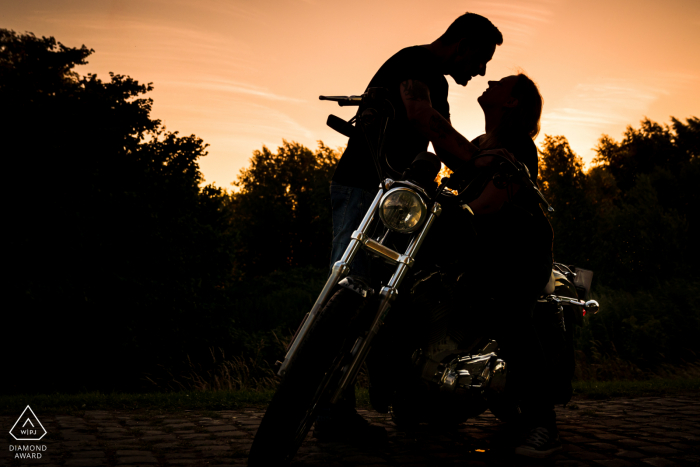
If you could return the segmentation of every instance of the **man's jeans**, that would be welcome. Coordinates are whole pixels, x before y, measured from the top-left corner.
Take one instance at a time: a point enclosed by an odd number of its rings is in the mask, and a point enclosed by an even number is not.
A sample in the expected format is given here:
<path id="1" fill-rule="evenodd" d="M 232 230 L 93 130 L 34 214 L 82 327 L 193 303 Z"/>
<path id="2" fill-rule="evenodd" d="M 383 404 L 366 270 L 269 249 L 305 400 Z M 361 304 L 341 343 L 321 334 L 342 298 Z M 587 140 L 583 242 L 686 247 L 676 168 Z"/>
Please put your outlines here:
<path id="1" fill-rule="evenodd" d="M 348 246 L 353 232 L 357 229 L 373 200 L 376 195 L 360 188 L 341 185 L 331 182 L 330 188 L 332 208 L 333 238 L 330 267 L 341 258 Z M 363 277 L 369 280 L 371 276 L 371 265 L 370 258 L 367 252 L 360 250 L 350 266 L 351 274 Z"/>
<path id="2" fill-rule="evenodd" d="M 352 233 L 356 230 L 376 195 L 359 188 L 346 186 L 331 182 L 330 190 L 332 207 L 333 239 L 330 266 L 341 259 L 350 242 Z M 318 417 L 317 422 L 326 423 L 332 419 L 341 420 L 350 413 L 355 411 L 355 398 L 354 385 L 350 385 L 345 392 L 343 400 L 335 406 L 325 405 L 321 406 Z M 369 255 L 361 249 L 350 266 L 351 274 L 363 277 L 369 280 L 371 272 L 371 264 Z"/>

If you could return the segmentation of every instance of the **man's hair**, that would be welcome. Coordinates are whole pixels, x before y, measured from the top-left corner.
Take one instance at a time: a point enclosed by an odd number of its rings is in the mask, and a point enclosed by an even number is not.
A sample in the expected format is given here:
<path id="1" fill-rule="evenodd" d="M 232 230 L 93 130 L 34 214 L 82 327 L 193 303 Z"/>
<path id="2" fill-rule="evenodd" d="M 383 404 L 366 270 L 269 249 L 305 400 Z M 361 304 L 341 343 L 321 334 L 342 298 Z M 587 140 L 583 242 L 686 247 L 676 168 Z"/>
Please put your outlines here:
<path id="1" fill-rule="evenodd" d="M 438 39 L 446 45 L 452 45 L 462 39 L 466 39 L 470 44 L 485 45 L 501 45 L 503 42 L 503 36 L 496 26 L 488 19 L 480 15 L 468 12 L 459 17 L 449 26 L 447 31 Z"/>

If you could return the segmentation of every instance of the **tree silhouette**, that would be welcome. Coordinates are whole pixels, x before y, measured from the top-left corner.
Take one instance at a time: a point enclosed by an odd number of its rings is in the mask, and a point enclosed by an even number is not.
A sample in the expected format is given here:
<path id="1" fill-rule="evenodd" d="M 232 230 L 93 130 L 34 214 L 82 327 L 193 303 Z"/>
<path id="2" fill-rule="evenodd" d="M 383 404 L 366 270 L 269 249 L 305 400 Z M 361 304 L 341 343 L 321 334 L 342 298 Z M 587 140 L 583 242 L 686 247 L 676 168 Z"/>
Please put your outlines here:
<path id="1" fill-rule="evenodd" d="M 672 118 L 673 127 L 663 126 L 645 119 L 638 130 L 628 126 L 621 143 L 604 134 L 596 149 L 595 166 L 585 174 L 580 158 L 573 153 L 564 137 L 547 136 L 543 144 L 540 168 L 544 191 L 557 210 L 550 218 L 555 232 L 555 255 L 557 259 L 594 269 L 606 284 L 631 290 L 652 285 L 683 274 L 697 275 L 693 267 L 698 258 L 698 247 L 690 239 L 697 235 L 700 209 L 697 192 L 693 186 L 699 174 L 698 143 L 700 132 L 700 120 L 691 117 L 686 124 Z"/>
<path id="2" fill-rule="evenodd" d="M 693 264 L 697 262 L 699 249 L 689 238 L 700 236 L 698 195 L 694 185 L 700 173 L 699 147 L 700 133 L 700 120 L 692 117 L 685 124 L 672 117 L 673 128 L 644 119 L 639 129 L 628 127 L 620 143 L 605 135 L 601 138 L 596 149 L 597 157 L 593 160 L 600 165 L 595 171 L 611 175 L 616 188 L 614 209 L 606 211 L 601 228 L 605 232 L 603 244 L 608 254 L 614 249 L 624 268 L 617 268 L 617 276 L 628 278 L 622 286 L 632 287 L 685 274 L 695 275 Z M 597 193 L 598 200 L 603 197 L 601 193 Z"/>
<path id="3" fill-rule="evenodd" d="M 546 135 L 542 146 L 539 167 L 539 174 L 544 195 L 555 208 L 555 212 L 548 216 L 554 232 L 554 257 L 555 261 L 579 265 L 590 264 L 591 247 L 593 242 L 592 233 L 590 229 L 590 207 L 586 201 L 587 178 L 583 170 L 583 164 L 581 158 L 572 151 L 566 138 L 562 136 L 552 136 Z"/>
<path id="4" fill-rule="evenodd" d="M 10 246 L 6 266 L 13 272 L 8 292 L 13 306 L 10 328 L 31 331 L 35 344 L 23 354 L 34 366 L 25 378 L 14 378 L 15 384 L 35 390 L 50 390 L 53 383 L 79 388 L 113 384 L 133 378 L 144 368 L 183 354 L 187 346 L 212 341 L 229 326 L 222 291 L 232 268 L 228 213 L 223 209 L 226 195 L 214 187 L 198 188 L 202 178 L 196 160 L 206 154 L 206 146 L 197 136 L 182 137 L 163 128 L 159 121 L 150 117 L 152 100 L 142 96 L 153 89 L 128 77 L 112 74 L 106 83 L 93 75 L 79 76 L 73 68 L 85 63 L 92 49 L 67 47 L 54 40 L 0 29 L 0 101 L 3 113 L 1 129 L 4 160 L 9 167 L 9 189 Z M 24 333 L 4 343 L 20 347 Z M 48 382 L 40 387 L 30 387 L 35 378 Z"/>
<path id="5" fill-rule="evenodd" d="M 277 270 L 301 266 L 328 267 L 332 237 L 332 228 L 330 208 L 329 183 L 339 157 L 338 153 L 319 142 L 319 148 L 314 152 L 298 143 L 284 141 L 275 154 L 266 147 L 255 151 L 249 169 L 243 169 L 234 185 L 240 188 L 239 192 L 232 195 L 230 207 L 235 223 L 233 227 L 236 234 L 236 272 L 246 277 L 262 275 Z"/>

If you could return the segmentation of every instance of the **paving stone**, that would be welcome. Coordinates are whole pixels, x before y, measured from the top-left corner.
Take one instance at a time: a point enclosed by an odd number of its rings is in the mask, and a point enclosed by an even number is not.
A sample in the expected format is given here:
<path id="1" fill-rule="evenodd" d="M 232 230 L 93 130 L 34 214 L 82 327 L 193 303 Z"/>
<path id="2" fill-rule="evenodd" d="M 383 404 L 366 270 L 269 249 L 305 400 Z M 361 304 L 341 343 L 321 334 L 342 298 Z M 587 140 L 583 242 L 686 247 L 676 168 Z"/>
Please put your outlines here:
<path id="1" fill-rule="evenodd" d="M 137 450 L 117 450 L 116 453 L 117 456 L 148 456 L 153 454 L 149 451 Z"/>
<path id="2" fill-rule="evenodd" d="M 595 433 L 593 436 L 598 439 L 603 440 L 610 441 L 614 441 L 625 438 L 625 436 L 617 434 L 609 433 Z"/>
<path id="3" fill-rule="evenodd" d="M 572 452 L 567 455 L 573 459 L 580 460 L 588 460 L 592 461 L 597 460 L 607 460 L 611 457 L 600 453 L 585 451 L 578 451 L 576 452 Z"/>
<path id="4" fill-rule="evenodd" d="M 158 435 L 144 436 L 140 438 L 142 441 L 147 442 L 160 442 L 165 441 L 176 440 L 177 439 L 175 435 L 173 434 L 166 434 L 162 435 Z"/>
<path id="5" fill-rule="evenodd" d="M 89 447 L 94 448 L 96 441 L 92 440 L 94 441 L 66 441 L 61 444 L 67 449 L 71 450 L 75 450 L 80 448 L 83 447 L 91 446 Z M 5 450 L 7 449 L 2 449 Z"/>
<path id="6" fill-rule="evenodd" d="M 157 458 L 150 456 L 131 456 L 129 457 L 118 458 L 117 465 L 128 465 L 133 464 L 137 465 L 148 464 L 153 464 L 157 463 Z"/>
<path id="7" fill-rule="evenodd" d="M 378 464 L 387 464 L 386 460 L 376 457 L 371 457 L 363 455 L 354 455 L 356 456 L 346 457 L 343 461 L 352 465 L 356 465 L 361 466 L 359 465 Z"/>
<path id="8" fill-rule="evenodd" d="M 663 458 L 657 458 L 644 459 L 642 462 L 649 465 L 656 467 L 669 467 L 679 465 L 675 461 Z"/>
<path id="9" fill-rule="evenodd" d="M 231 431 L 236 430 L 236 427 L 232 425 L 215 425 L 211 426 L 205 426 L 204 429 L 210 432 Z"/>
<path id="10" fill-rule="evenodd" d="M 198 439 L 204 439 L 208 438 L 211 434 L 201 433 L 190 433 L 192 434 L 188 434 L 178 435 L 179 439 L 185 440 Z"/>
<path id="11" fill-rule="evenodd" d="M 633 447 L 635 448 L 643 446 L 652 446 L 652 444 L 647 441 L 641 441 L 637 439 L 628 438 L 624 438 L 617 441 L 618 444 L 621 444 L 627 447 Z"/>
<path id="12" fill-rule="evenodd" d="M 117 451 L 120 450 L 137 450 L 142 447 L 139 441 L 133 438 L 131 439 L 122 440 L 114 441 L 106 441 L 104 444 L 105 447 L 111 450 Z"/>
<path id="13" fill-rule="evenodd" d="M 215 436 L 220 437 L 225 437 L 236 438 L 247 437 L 248 435 L 249 434 L 241 431 L 228 431 L 226 432 L 218 432 L 214 433 Z"/>
<path id="14" fill-rule="evenodd" d="M 677 440 L 673 438 L 668 438 L 660 436 L 645 436 L 638 439 L 643 440 L 644 440 L 649 442 L 653 444 L 665 444 L 669 443 L 674 442 Z"/>
<path id="15" fill-rule="evenodd" d="M 566 442 L 579 444 L 580 443 L 589 443 L 594 441 L 592 438 L 580 436 L 574 434 L 572 435 L 562 435 L 561 438 L 563 442 L 566 441 Z"/>
<path id="16" fill-rule="evenodd" d="M 609 460 L 595 460 L 594 463 L 607 467 L 632 467 L 635 465 L 628 461 L 621 459 L 613 459 Z"/>
<path id="17" fill-rule="evenodd" d="M 639 447 L 639 450 L 649 454 L 662 455 L 675 455 L 680 453 L 682 451 L 666 446 L 658 445 L 660 446 L 645 446 Z"/>
<path id="18" fill-rule="evenodd" d="M 192 452 L 187 451 L 185 452 L 168 452 L 164 454 L 165 459 L 169 461 L 174 459 L 185 458 L 196 458 L 197 456 L 198 455 Z"/>
<path id="19" fill-rule="evenodd" d="M 595 443 L 588 443 L 584 446 L 595 451 L 603 451 L 608 452 L 613 451 L 617 451 L 618 449 L 617 447 L 611 444 L 605 443 L 597 443 L 593 442 Z"/>
<path id="20" fill-rule="evenodd" d="M 73 458 L 75 459 L 70 459 L 65 462 L 64 466 L 84 466 L 88 467 L 106 465 L 106 459 L 88 458 Z"/>
<path id="21" fill-rule="evenodd" d="M 193 423 L 187 422 L 189 423 L 182 423 L 169 425 L 170 427 L 174 429 L 189 428 L 194 428 L 196 425 Z"/>
<path id="22" fill-rule="evenodd" d="M 101 436 L 102 438 L 107 439 L 113 440 L 128 439 L 130 437 L 128 433 L 123 433 L 125 434 L 119 433 L 106 433 Z"/>
<path id="23" fill-rule="evenodd" d="M 698 445 L 692 446 L 688 444 L 682 443 L 670 443 L 669 445 L 674 448 L 679 450 L 680 451 L 689 452 L 693 450 L 693 449 L 697 449 Z"/>
<path id="24" fill-rule="evenodd" d="M 167 449 L 177 448 L 179 445 L 179 443 L 174 442 L 171 442 L 167 443 L 158 443 L 153 445 L 153 448 L 162 450 Z"/>
<path id="25" fill-rule="evenodd" d="M 72 453 L 72 456 L 78 458 L 78 457 L 87 458 L 104 458 L 106 454 L 102 451 L 79 451 L 81 452 L 76 452 Z"/>
<path id="26" fill-rule="evenodd" d="M 246 420 L 241 420 L 237 423 L 239 423 L 243 425 L 259 425 L 261 421 L 260 419 L 250 419 Z"/>
<path id="27" fill-rule="evenodd" d="M 643 454 L 637 451 L 622 450 L 615 453 L 615 457 L 619 457 L 631 459 L 637 459 L 649 457 L 648 456 L 647 454 Z"/>
<path id="28" fill-rule="evenodd" d="M 209 446 L 197 446 L 197 450 L 198 449 L 202 451 L 227 451 L 231 450 L 231 447 L 227 445 L 211 445 Z"/>

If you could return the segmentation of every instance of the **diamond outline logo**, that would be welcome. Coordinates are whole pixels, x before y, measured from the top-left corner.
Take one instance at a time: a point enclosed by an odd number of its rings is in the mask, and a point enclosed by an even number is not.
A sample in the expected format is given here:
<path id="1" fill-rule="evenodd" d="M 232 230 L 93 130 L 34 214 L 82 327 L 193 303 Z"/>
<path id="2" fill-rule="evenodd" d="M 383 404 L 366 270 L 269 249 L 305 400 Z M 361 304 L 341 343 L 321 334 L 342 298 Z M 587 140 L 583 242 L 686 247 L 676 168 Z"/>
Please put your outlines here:
<path id="1" fill-rule="evenodd" d="M 43 426 L 43 425 L 28 404 L 25 409 L 19 417 L 9 432 L 17 441 L 39 441 L 47 434 L 47 430 Z M 13 432 L 18 423 L 23 419 L 28 409 L 29 411 L 41 428 L 43 430 L 43 434 L 37 438 L 38 437 L 30 438 L 17 438 Z M 28 420 L 33 427 L 34 425 L 28 415 L 27 415 L 27 422 Z M 27 423 L 25 420 L 23 427 Z"/>

